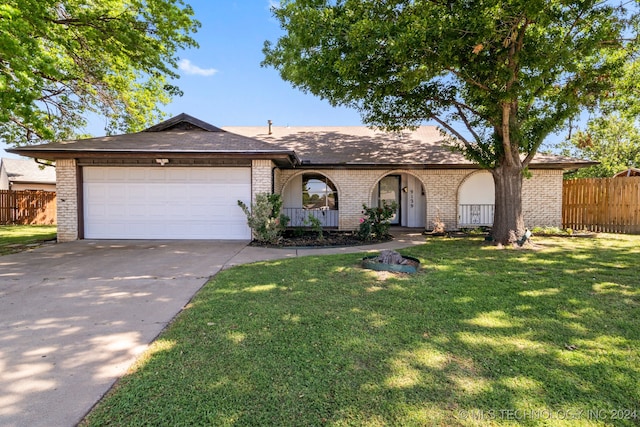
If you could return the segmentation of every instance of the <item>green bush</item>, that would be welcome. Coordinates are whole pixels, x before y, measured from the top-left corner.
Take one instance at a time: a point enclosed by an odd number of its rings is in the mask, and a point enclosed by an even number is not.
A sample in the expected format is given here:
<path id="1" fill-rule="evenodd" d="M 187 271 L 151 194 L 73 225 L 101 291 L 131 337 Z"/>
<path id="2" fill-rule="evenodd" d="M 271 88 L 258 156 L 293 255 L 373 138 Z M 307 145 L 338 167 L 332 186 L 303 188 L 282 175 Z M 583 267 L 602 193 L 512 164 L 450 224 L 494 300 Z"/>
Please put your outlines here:
<path id="1" fill-rule="evenodd" d="M 317 236 L 319 240 L 323 240 L 324 237 L 322 224 L 321 220 L 314 215 L 309 215 L 307 219 L 304 220 L 305 225 L 309 225 L 314 232 L 317 233 Z"/>
<path id="2" fill-rule="evenodd" d="M 253 232 L 254 240 L 261 242 L 275 244 L 280 240 L 285 229 L 290 219 L 285 215 L 281 213 L 282 203 L 281 196 L 277 194 L 258 193 L 250 210 L 243 201 L 238 200 L 238 204 L 244 212 L 247 217 L 247 221 L 249 226 Z"/>
<path id="3" fill-rule="evenodd" d="M 388 203 L 384 200 L 381 207 L 368 207 L 363 203 L 363 218 L 360 219 L 360 224 L 358 234 L 359 238 L 363 240 L 368 241 L 375 239 L 382 239 L 388 236 L 388 231 L 390 227 L 390 220 L 396 212 L 397 206 L 397 202 Z"/>
<path id="4" fill-rule="evenodd" d="M 558 227 L 553 227 L 549 226 L 545 227 L 541 227 L 537 226 L 539 227 L 535 227 L 531 230 L 534 235 L 573 235 L 573 230 L 569 228 L 570 229 L 562 229 Z"/>

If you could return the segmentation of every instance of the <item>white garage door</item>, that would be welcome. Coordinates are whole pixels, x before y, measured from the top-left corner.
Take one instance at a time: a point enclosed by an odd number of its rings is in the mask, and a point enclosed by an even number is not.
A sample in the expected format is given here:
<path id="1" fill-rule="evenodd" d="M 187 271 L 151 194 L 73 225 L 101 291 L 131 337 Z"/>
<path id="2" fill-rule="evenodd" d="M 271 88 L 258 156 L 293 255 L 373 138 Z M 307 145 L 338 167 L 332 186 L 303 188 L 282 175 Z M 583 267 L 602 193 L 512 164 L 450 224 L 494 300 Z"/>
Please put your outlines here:
<path id="1" fill-rule="evenodd" d="M 175 167 L 84 167 L 83 171 L 84 225 L 85 239 L 251 239 L 251 232 L 247 225 L 246 216 L 238 206 L 236 201 L 241 200 L 249 204 L 251 197 L 251 168 Z"/>

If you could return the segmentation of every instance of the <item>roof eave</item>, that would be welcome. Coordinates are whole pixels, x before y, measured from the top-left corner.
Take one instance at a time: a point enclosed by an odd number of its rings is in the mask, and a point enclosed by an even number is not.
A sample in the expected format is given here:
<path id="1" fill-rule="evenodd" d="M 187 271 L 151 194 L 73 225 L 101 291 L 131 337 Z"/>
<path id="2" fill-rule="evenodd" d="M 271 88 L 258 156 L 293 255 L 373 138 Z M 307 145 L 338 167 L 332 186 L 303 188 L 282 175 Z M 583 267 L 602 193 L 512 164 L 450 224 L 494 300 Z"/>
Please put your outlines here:
<path id="1" fill-rule="evenodd" d="M 335 163 L 307 162 L 303 160 L 298 168 L 376 168 L 387 169 L 391 168 L 422 169 L 482 169 L 478 164 L 468 163 L 384 163 L 380 162 L 374 163 L 353 162 Z M 531 163 L 529 169 L 545 169 L 564 170 L 588 167 L 598 163 L 591 162 L 587 163 L 583 162 L 550 162 L 546 163 Z"/>
<path id="2" fill-rule="evenodd" d="M 550 162 L 532 163 L 529 165 L 529 169 L 547 169 L 568 170 L 572 170 L 576 169 L 585 168 L 599 164 L 599 162 L 587 161 L 579 161 L 577 162 Z"/>
<path id="3" fill-rule="evenodd" d="M 457 164 L 451 163 L 447 164 L 431 163 L 388 163 L 378 162 L 374 163 L 354 162 L 328 163 L 328 162 L 321 163 L 305 162 L 304 159 L 298 167 L 299 168 L 343 168 L 356 169 L 360 168 L 373 169 L 427 169 L 476 169 L 480 166 L 472 164 Z"/>
<path id="4" fill-rule="evenodd" d="M 24 180 L 13 180 L 9 179 L 9 182 L 13 184 L 41 184 L 54 185 L 57 183 L 54 181 L 44 181 Z"/>
<path id="5" fill-rule="evenodd" d="M 268 151 L 259 150 L 253 151 L 228 150 L 212 151 L 151 151 L 129 150 L 70 150 L 50 149 L 22 147 L 23 148 L 14 148 L 5 150 L 8 152 L 28 157 L 50 160 L 84 158 L 89 157 L 102 158 L 117 157 L 156 158 L 160 157 L 177 158 L 210 158 L 212 157 L 266 159 L 279 160 L 287 159 L 287 163 L 291 166 L 295 166 L 299 164 L 300 160 L 296 153 L 290 150 Z"/>
<path id="6" fill-rule="evenodd" d="M 300 158 L 294 150 L 257 150 L 253 151 L 237 150 L 201 151 L 196 150 L 174 151 L 108 150 L 95 150 L 49 149 L 37 147 L 19 147 L 6 149 L 7 152 L 24 156 L 49 160 L 68 159 L 92 157 L 104 159 L 103 158 L 124 156 L 128 157 L 145 158 L 171 157 L 176 158 L 247 158 L 285 161 L 281 163 L 284 167 L 307 168 L 405 168 L 420 169 L 476 169 L 480 168 L 477 164 L 452 162 L 453 163 L 413 163 L 373 162 L 369 163 L 361 162 L 311 162 Z M 533 162 L 529 164 L 529 169 L 546 169 L 569 170 L 589 167 L 600 163 L 592 161 L 561 162 Z"/>

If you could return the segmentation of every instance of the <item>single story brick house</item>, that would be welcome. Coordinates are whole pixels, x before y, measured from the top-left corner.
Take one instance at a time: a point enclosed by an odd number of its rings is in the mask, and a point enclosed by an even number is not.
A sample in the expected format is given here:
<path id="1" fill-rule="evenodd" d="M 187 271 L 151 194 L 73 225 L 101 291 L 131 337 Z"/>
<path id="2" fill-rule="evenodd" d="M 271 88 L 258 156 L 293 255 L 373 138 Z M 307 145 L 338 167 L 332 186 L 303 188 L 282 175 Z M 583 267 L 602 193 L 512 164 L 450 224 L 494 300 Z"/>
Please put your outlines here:
<path id="1" fill-rule="evenodd" d="M 493 179 L 490 173 L 441 145 L 443 138 L 437 127 L 424 126 L 412 132 L 386 133 L 363 127 L 244 127 L 218 128 L 184 113 L 141 132 L 15 148 L 8 151 L 25 156 L 56 161 L 58 205 L 58 240 L 87 239 L 251 239 L 251 233 L 237 200 L 250 204 L 256 194 L 263 192 L 282 194 L 285 212 L 291 219 L 291 226 L 307 226 L 309 216 L 316 216 L 326 228 L 349 230 L 358 229 L 363 205 L 374 206 L 382 200 L 397 201 L 399 208 L 392 222 L 398 226 L 431 230 L 437 217 L 450 230 L 491 224 L 493 216 Z M 524 181 L 523 202 L 525 222 L 528 226 L 561 226 L 562 171 L 588 166 L 591 162 L 566 157 L 538 155 L 530 165 L 532 177 Z"/>

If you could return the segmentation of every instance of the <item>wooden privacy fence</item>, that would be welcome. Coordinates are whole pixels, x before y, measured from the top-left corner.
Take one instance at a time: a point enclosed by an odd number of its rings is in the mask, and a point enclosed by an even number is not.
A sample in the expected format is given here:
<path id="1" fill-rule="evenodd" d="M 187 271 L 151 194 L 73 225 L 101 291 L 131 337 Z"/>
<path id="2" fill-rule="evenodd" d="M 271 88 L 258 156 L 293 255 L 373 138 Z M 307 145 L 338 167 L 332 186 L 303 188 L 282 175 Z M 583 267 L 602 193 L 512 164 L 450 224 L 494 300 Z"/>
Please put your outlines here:
<path id="1" fill-rule="evenodd" d="M 57 223 L 56 212 L 56 193 L 47 191 L 22 191 L 0 190 L 0 225 L 15 224 L 48 225 Z"/>
<path id="2" fill-rule="evenodd" d="M 640 233 L 640 177 L 621 177 L 619 178 L 596 178 L 567 180 L 563 181 L 563 204 L 562 215 L 564 227 L 579 230 L 583 229 L 595 232 L 626 233 Z"/>

